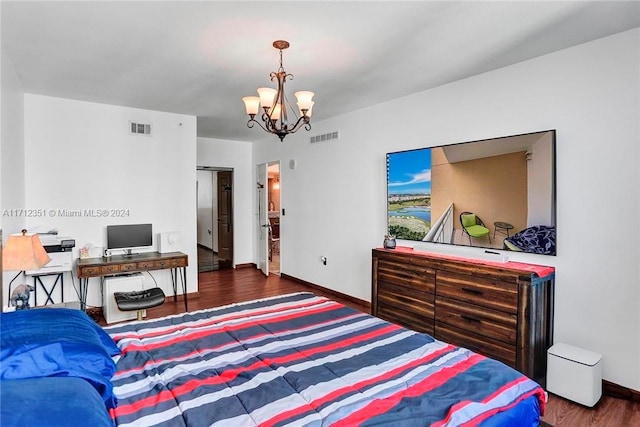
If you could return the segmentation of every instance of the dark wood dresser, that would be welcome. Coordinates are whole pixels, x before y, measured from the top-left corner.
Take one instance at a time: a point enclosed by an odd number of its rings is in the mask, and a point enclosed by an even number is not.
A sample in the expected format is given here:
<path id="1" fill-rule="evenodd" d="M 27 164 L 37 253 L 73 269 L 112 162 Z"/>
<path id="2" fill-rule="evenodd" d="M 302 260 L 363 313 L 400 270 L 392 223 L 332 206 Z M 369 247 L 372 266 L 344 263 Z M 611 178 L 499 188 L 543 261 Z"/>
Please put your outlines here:
<path id="1" fill-rule="evenodd" d="M 400 247 L 393 250 L 374 249 L 372 253 L 372 314 L 384 319 L 421 332 L 425 332 L 440 340 L 467 348 L 503 362 L 544 385 L 546 374 L 546 352 L 553 342 L 553 315 L 554 269 L 550 267 L 511 262 L 501 263 L 432 254 Z"/>

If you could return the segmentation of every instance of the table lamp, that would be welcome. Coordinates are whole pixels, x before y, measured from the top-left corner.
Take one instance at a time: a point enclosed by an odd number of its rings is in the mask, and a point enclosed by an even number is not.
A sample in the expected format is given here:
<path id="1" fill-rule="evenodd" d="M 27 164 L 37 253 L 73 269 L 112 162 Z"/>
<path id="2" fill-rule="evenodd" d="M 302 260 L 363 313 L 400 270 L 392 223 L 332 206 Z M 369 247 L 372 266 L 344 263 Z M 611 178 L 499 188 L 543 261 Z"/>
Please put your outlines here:
<path id="1" fill-rule="evenodd" d="M 25 274 L 25 270 L 38 270 L 47 264 L 51 259 L 45 250 L 37 234 L 33 233 L 28 234 L 24 228 L 20 233 L 10 235 L 3 250 L 2 259 L 2 266 L 4 271 L 20 271 L 9 283 L 8 292 L 9 296 L 8 303 L 9 307 L 13 301 L 17 309 L 29 308 L 29 291 L 34 289 L 26 284 L 18 286 L 15 298 L 12 294 L 11 289 L 12 284 L 21 274 Z"/>

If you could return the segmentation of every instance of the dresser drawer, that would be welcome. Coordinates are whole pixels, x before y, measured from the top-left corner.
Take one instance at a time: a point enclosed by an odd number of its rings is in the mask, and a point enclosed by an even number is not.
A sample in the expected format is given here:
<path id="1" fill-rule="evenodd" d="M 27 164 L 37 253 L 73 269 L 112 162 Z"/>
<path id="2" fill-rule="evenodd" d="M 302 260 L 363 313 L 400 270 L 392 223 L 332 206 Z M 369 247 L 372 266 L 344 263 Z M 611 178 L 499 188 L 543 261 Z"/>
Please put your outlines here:
<path id="1" fill-rule="evenodd" d="M 502 341 L 509 344 L 515 345 L 517 336 L 516 328 L 517 322 L 516 315 L 495 310 L 489 309 L 485 307 L 445 298 L 438 296 L 436 300 L 436 316 L 439 321 L 466 331 L 470 334 L 476 334 Z"/>
<path id="2" fill-rule="evenodd" d="M 81 277 L 95 276 L 99 276 L 101 272 L 101 267 L 97 266 L 88 266 L 84 267 L 79 267 L 79 272 L 78 276 Z"/>
<path id="3" fill-rule="evenodd" d="M 120 265 L 105 265 L 107 266 L 102 266 L 100 270 L 102 274 L 106 274 L 113 273 L 120 271 Z"/>
<path id="4" fill-rule="evenodd" d="M 435 334 L 437 339 L 455 345 L 466 348 L 489 357 L 501 361 L 511 367 L 516 368 L 516 355 L 515 346 L 493 339 L 477 335 L 471 335 L 468 331 L 460 329 L 445 324 L 437 320 L 435 326 Z"/>
<path id="5" fill-rule="evenodd" d="M 169 260 L 169 263 L 171 267 L 183 267 L 187 266 L 186 259 L 187 258 L 179 258 L 175 259 Z"/>
<path id="6" fill-rule="evenodd" d="M 394 306 L 392 306 L 382 303 L 378 304 L 377 316 L 392 323 L 394 323 L 419 332 L 427 333 L 433 336 L 434 332 L 434 323 L 433 318 L 428 318 L 419 316 L 414 313 L 400 309 Z"/>
<path id="7" fill-rule="evenodd" d="M 411 264 L 401 265 L 385 260 L 379 260 L 378 265 L 378 283 L 386 283 L 404 285 L 413 289 L 418 289 L 431 293 L 435 293 L 435 271 L 428 267 L 417 264 Z"/>
<path id="8" fill-rule="evenodd" d="M 155 262 L 153 261 L 141 261 L 137 263 L 139 264 L 138 265 L 141 270 L 145 270 L 152 269 L 155 267 Z"/>
<path id="9" fill-rule="evenodd" d="M 429 293 L 413 289 L 408 289 L 407 287 L 384 283 L 378 287 L 378 304 L 382 303 L 410 312 L 414 313 L 418 316 L 427 317 L 430 319 L 434 319 L 434 294 Z"/>
<path id="10" fill-rule="evenodd" d="M 155 268 L 158 269 L 174 268 L 177 267 L 185 266 L 186 264 L 184 259 L 169 259 L 165 260 L 155 261 Z"/>
<path id="11" fill-rule="evenodd" d="M 120 271 L 134 271 L 138 269 L 138 265 L 135 263 L 129 263 L 125 264 L 121 264 L 120 267 Z"/>
<path id="12" fill-rule="evenodd" d="M 466 275 L 445 271 L 438 271 L 437 278 L 437 286 L 436 295 L 471 303 L 494 309 L 516 314 L 518 309 L 518 289 L 516 284 L 483 278 L 482 277 Z"/>

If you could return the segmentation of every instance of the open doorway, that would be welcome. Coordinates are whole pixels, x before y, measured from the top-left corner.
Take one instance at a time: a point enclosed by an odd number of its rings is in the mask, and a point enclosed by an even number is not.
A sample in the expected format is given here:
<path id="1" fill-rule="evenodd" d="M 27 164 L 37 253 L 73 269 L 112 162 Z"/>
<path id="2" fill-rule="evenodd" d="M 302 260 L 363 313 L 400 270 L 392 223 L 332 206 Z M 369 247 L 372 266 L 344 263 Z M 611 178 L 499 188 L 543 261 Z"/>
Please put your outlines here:
<path id="1" fill-rule="evenodd" d="M 280 275 L 280 185 L 280 163 L 269 163 L 267 170 L 268 180 L 268 217 L 270 228 L 269 257 L 269 272 Z"/>
<path id="2" fill-rule="evenodd" d="M 214 271 L 233 267 L 233 170 L 220 168 L 197 167 L 197 228 L 198 272 Z"/>

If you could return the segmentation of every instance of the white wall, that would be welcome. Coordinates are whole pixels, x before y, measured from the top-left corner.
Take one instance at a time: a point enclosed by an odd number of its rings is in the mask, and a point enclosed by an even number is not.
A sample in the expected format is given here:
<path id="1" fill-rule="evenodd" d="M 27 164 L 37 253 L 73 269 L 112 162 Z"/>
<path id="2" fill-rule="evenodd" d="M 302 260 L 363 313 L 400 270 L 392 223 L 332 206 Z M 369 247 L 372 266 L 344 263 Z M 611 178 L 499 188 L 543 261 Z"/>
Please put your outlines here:
<path id="1" fill-rule="evenodd" d="M 253 168 L 251 143 L 207 138 L 197 138 L 197 166 L 202 167 L 225 168 L 233 169 L 233 178 L 234 182 L 233 195 L 234 245 L 234 265 L 250 263 L 254 262 L 253 224 L 254 218 L 252 210 L 255 184 Z"/>
<path id="2" fill-rule="evenodd" d="M 6 53 L 6 49 L 2 48 L 0 52 L 1 73 L 0 108 L 1 113 L 0 124 L 0 226 L 3 232 L 3 237 L 4 244 L 10 234 L 19 232 L 25 226 L 25 216 L 16 210 L 25 208 L 24 186 L 25 178 L 24 135 L 23 90 L 12 64 L 11 60 Z M 17 272 L 10 272 L 2 272 L 3 276 L 0 307 L 5 306 L 8 295 L 8 285 Z M 25 282 L 21 280 L 16 282 L 13 286 Z"/>
<path id="3" fill-rule="evenodd" d="M 180 231 L 181 251 L 189 255 L 190 263 L 187 272 L 189 293 L 197 290 L 196 256 L 196 120 L 194 116 L 174 114 L 35 95 L 25 94 L 25 141 L 26 177 L 25 182 L 26 206 L 46 211 L 43 217 L 26 218 L 29 230 L 57 228 L 60 235 L 74 237 L 78 248 L 85 245 L 106 246 L 106 224 L 153 223 L 154 247 L 157 248 L 157 232 Z M 129 120 L 152 124 L 153 136 L 129 135 Z M 98 279 L 92 279 L 89 288 L 87 304 L 91 306 L 101 306 Z M 62 216 L 60 210 L 107 210 L 107 217 L 83 215 L 78 217 Z M 173 294 L 168 269 L 152 273 L 167 295 Z M 76 299 L 72 289 L 65 280 L 65 300 Z M 123 210 L 123 216 L 114 216 L 112 210 Z M 148 285 L 153 286 L 152 278 L 145 276 Z"/>
<path id="4" fill-rule="evenodd" d="M 545 56 L 314 124 L 312 131 L 287 136 L 282 144 L 274 136 L 254 145 L 254 164 L 281 159 L 282 208 L 287 212 L 281 219 L 282 273 L 370 301 L 371 248 L 381 246 L 385 230 L 385 152 L 547 130 L 557 129 L 557 194 L 558 256 L 550 257 L 530 254 L 510 255 L 513 260 L 556 266 L 555 341 L 568 343 L 603 353 L 604 379 L 640 391 L 640 230 L 636 219 L 640 217 L 639 88 L 639 28 Z M 309 136 L 340 130 L 340 139 L 323 143 L 309 144 Z M 293 157 L 299 162 L 295 171 L 285 167 Z M 326 267 L 319 261 L 322 254 L 329 259 Z M 449 247 L 452 253 L 460 253 L 461 248 Z M 322 108 L 320 93 L 315 107 Z"/>
<path id="5" fill-rule="evenodd" d="M 0 206 L 2 210 L 1 222 L 5 241 L 9 234 L 19 232 L 24 225 L 24 216 L 15 213 L 12 209 L 25 208 L 24 185 L 25 180 L 24 127 L 24 106 L 22 86 L 13 67 L 11 60 L 6 54 L 6 50 L 1 48 L 1 64 L 2 68 L 1 77 L 1 136 L 0 167 L 1 179 Z"/>

